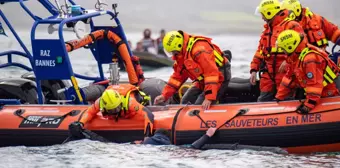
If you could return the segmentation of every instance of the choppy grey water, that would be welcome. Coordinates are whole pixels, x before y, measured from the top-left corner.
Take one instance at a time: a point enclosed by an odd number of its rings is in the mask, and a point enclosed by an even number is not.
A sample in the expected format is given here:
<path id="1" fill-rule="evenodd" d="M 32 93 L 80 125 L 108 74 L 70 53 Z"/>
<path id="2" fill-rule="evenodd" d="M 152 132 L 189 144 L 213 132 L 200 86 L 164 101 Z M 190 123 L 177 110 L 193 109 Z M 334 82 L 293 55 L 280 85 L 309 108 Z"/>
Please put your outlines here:
<path id="1" fill-rule="evenodd" d="M 233 76 L 244 77 L 249 77 L 249 68 L 250 62 L 252 58 L 258 43 L 259 37 L 255 36 L 244 36 L 222 35 L 220 36 L 213 36 L 213 41 L 220 46 L 222 50 L 227 49 L 231 50 L 233 54 L 232 65 L 232 72 Z M 73 65 L 73 71 L 83 75 L 96 76 L 98 75 L 97 65 L 93 57 L 89 51 L 84 49 L 80 49 L 69 53 L 71 62 Z M 145 71 L 145 77 L 158 77 L 167 80 L 171 74 L 173 68 L 167 67 L 151 71 Z M 0 52 L 10 49 L 20 49 L 20 45 L 16 43 L 13 39 L 2 38 L 0 40 Z M 19 68 L 8 68 L 1 71 L 5 72 L 4 77 L 17 77 L 26 72 Z M 137 41 L 141 39 L 141 34 L 135 33 L 128 33 L 127 37 L 132 43 L 134 47 Z M 23 39 L 29 50 L 31 50 L 30 39 L 27 32 L 19 32 L 19 34 Z M 27 64 L 29 63 L 26 58 L 18 57 L 14 57 L 13 60 Z M 75 39 L 76 37 L 71 33 L 67 33 L 65 40 Z M 127 79 L 127 74 L 121 71 L 121 76 L 122 80 Z M 49 36 L 53 37 L 45 32 L 43 32 L 40 36 L 45 38 Z M 103 65 L 107 77 L 109 75 L 108 70 L 108 66 Z M 4 57 L 0 58 L 1 63 L 7 62 L 7 58 Z M 85 85 L 89 82 L 84 81 L 80 81 L 80 83 Z"/>
<path id="2" fill-rule="evenodd" d="M 57 145 L 46 147 L 8 147 L 0 148 L 0 167 L 8 168 L 15 167 L 86 167 L 127 167 L 131 168 L 136 167 L 200 167 L 204 168 L 209 167 L 305 167 L 311 168 L 328 167 L 340 167 L 340 155 L 332 154 L 306 155 L 280 155 L 268 152 L 261 152 L 246 150 L 238 151 L 216 150 L 201 151 L 170 146 L 165 146 L 161 147 L 123 144 L 108 144 L 84 140 L 82 141 L 72 142 L 62 145 Z M 232 67 L 232 72 L 233 76 L 244 77 L 249 77 L 249 63 L 257 46 L 258 36 L 240 36 L 222 35 L 220 36 L 213 36 L 215 43 L 219 45 L 223 49 L 229 49 L 233 52 Z M 87 50 L 83 50 L 71 52 L 70 56 L 73 66 L 75 72 L 85 75 L 97 76 L 97 67 L 94 60 Z M 173 70 L 170 68 L 162 68 L 156 70 L 144 72 L 146 77 L 158 77 L 167 80 Z M 1 69 L 2 77 L 17 77 L 26 72 L 18 68 Z M 1 38 L 0 51 L 11 49 L 18 49 L 19 45 L 6 39 Z M 128 33 L 127 36 L 134 44 L 140 38 L 140 34 Z M 20 36 L 22 36 L 31 51 L 29 38 L 24 32 L 20 32 Z M 19 62 L 28 63 L 24 58 L 14 58 L 14 60 Z M 80 81 L 81 85 L 87 85 L 88 81 Z M 68 34 L 67 39 L 73 39 L 76 37 Z M 121 73 L 123 79 L 127 79 L 126 73 Z M 6 58 L 0 58 L 1 63 L 5 62 Z M 103 68 L 107 70 L 107 65 Z"/>
<path id="3" fill-rule="evenodd" d="M 233 151 L 227 150 L 211 150 L 203 151 L 191 149 L 186 149 L 173 146 L 156 146 L 142 145 L 120 144 L 108 144 L 86 140 L 81 140 L 67 143 L 63 145 L 57 145 L 46 147 L 10 147 L 0 148 L 0 167 L 9 168 L 25 167 L 29 168 L 36 167 L 51 167 L 55 168 L 64 167 L 76 168 L 108 167 L 130 167 L 128 168 L 141 167 L 170 168 L 179 167 L 196 168 L 219 167 L 231 167 L 235 168 L 254 167 L 266 167 L 270 168 L 283 167 L 306 167 L 311 168 L 336 167 L 340 167 L 340 155 L 289 155 L 280 155 L 268 152 L 259 152 L 248 150 Z"/>

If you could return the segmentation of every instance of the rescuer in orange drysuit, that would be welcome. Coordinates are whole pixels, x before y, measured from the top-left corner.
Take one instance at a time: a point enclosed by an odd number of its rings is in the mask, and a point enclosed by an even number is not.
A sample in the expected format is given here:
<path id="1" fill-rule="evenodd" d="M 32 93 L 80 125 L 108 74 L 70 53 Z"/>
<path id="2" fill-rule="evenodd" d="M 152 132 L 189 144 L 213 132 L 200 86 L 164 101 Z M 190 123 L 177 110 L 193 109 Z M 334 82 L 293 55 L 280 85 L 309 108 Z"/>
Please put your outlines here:
<path id="1" fill-rule="evenodd" d="M 262 72 L 260 80 L 260 89 L 261 93 L 257 101 L 270 101 L 274 99 L 279 85 L 281 81 L 287 70 L 286 59 L 286 54 L 281 50 L 276 48 L 276 40 L 280 32 L 284 31 L 282 30 L 292 29 L 303 32 L 302 27 L 295 21 L 294 14 L 286 10 L 281 8 L 281 3 L 277 0 L 262 0 L 258 8 L 257 9 L 257 13 L 261 13 L 262 17 L 266 22 L 264 26 L 265 29 L 262 33 L 258 48 L 254 56 L 250 66 L 251 68 L 250 72 L 251 74 L 250 81 L 252 85 L 256 85 L 256 75 L 258 71 Z"/>
<path id="2" fill-rule="evenodd" d="M 178 91 L 184 82 L 189 78 L 193 80 L 194 86 L 187 90 L 181 101 L 181 104 L 186 104 L 189 102 L 196 104 L 202 104 L 202 109 L 208 109 L 212 103 L 217 102 L 225 92 L 231 77 L 230 67 L 230 63 L 218 46 L 212 43 L 210 38 L 190 35 L 182 31 L 169 31 L 163 39 L 163 45 L 165 52 L 169 55 L 171 55 L 175 62 L 173 67 L 174 71 L 167 84 L 164 88 L 162 94 L 155 98 L 155 105 L 165 101 Z"/>
<path id="3" fill-rule="evenodd" d="M 139 91 L 136 87 L 130 84 L 121 84 L 119 85 L 111 85 L 105 90 L 100 98 L 96 100 L 94 104 L 88 108 L 86 112 L 82 117 L 79 122 L 75 122 L 70 124 L 70 130 L 74 136 L 76 134 L 83 128 L 83 126 L 87 123 L 93 119 L 99 112 L 105 117 L 111 120 L 118 121 L 119 118 L 123 118 L 128 119 L 132 118 L 137 115 L 143 115 L 145 119 L 145 123 L 144 134 L 146 136 L 151 136 L 153 133 L 153 123 L 154 117 L 151 111 L 146 107 L 142 105 L 149 101 L 150 97 L 146 96 L 143 92 Z"/>
<path id="4" fill-rule="evenodd" d="M 337 88 L 335 81 L 339 75 L 339 69 L 329 57 L 327 53 L 321 49 L 315 46 L 308 44 L 307 38 L 305 34 L 299 33 L 293 30 L 286 30 L 279 35 L 277 45 L 285 51 L 288 55 L 287 62 L 291 65 L 292 73 L 287 73 L 283 79 L 279 88 L 276 97 L 277 100 L 282 100 L 290 94 L 294 88 L 299 87 L 304 88 L 306 95 L 306 99 L 297 109 L 297 111 L 304 114 L 307 113 L 316 106 L 319 102 L 321 97 L 328 97 L 335 96 L 339 95 L 339 91 Z"/>
<path id="5" fill-rule="evenodd" d="M 334 44 L 340 36 L 340 31 L 338 27 L 323 17 L 311 11 L 308 7 L 304 8 L 299 1 L 300 0 L 284 0 L 282 4 L 282 7 L 287 9 L 293 11 L 296 16 L 296 21 L 298 21 L 303 28 L 307 36 L 308 40 L 309 43 L 322 49 L 325 50 L 328 45 L 328 41 L 332 41 Z"/>

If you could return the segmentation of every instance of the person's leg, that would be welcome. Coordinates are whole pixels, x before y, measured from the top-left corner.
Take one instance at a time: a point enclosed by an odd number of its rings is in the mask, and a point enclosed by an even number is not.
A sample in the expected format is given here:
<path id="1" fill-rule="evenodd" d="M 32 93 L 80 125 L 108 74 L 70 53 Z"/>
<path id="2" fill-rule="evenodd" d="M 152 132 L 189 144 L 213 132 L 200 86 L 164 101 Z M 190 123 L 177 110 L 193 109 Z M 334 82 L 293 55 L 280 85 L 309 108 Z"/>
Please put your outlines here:
<path id="1" fill-rule="evenodd" d="M 221 69 L 221 71 L 224 76 L 224 83 L 223 81 L 217 94 L 216 100 L 218 101 L 214 101 L 213 104 L 219 103 L 221 101 L 220 99 L 226 94 L 228 87 L 231 77 L 231 67 L 230 63 L 227 63 L 223 69 Z"/>
<path id="2" fill-rule="evenodd" d="M 197 98 L 201 93 L 202 95 L 202 90 L 194 86 L 191 87 L 186 91 L 181 100 L 181 104 L 187 104 L 189 102 L 192 104 L 194 104 L 198 98 Z"/>
<path id="3" fill-rule="evenodd" d="M 261 75 L 260 84 L 260 92 L 261 90 L 260 96 L 259 96 L 257 101 L 259 102 L 272 101 L 275 97 L 276 92 L 275 91 L 273 88 L 275 84 L 274 83 L 272 79 L 270 77 L 268 73 L 265 73 Z"/>
<path id="4" fill-rule="evenodd" d="M 201 105 L 205 99 L 205 95 L 203 91 L 200 95 L 199 94 L 194 104 L 197 105 Z"/>
<path id="5" fill-rule="evenodd" d="M 257 100 L 259 102 L 263 102 L 270 101 L 274 100 L 275 96 L 273 92 L 261 92 L 260 95 Z"/>

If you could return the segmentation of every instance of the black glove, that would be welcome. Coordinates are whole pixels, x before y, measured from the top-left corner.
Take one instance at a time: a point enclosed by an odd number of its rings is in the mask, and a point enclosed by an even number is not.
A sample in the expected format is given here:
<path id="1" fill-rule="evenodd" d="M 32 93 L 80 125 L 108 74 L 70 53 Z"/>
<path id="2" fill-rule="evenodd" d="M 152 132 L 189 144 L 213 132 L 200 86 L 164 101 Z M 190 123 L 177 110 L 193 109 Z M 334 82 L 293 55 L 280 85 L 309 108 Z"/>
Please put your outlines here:
<path id="1" fill-rule="evenodd" d="M 283 100 L 277 99 L 276 98 L 272 100 L 275 101 L 278 103 Z"/>
<path id="2" fill-rule="evenodd" d="M 231 62 L 232 56 L 232 54 L 230 50 L 224 50 L 223 53 L 223 55 L 227 58 L 229 62 Z"/>
<path id="3" fill-rule="evenodd" d="M 83 123 L 77 121 L 72 123 L 69 126 L 69 132 L 74 139 L 80 139 L 85 138 L 85 137 L 82 132 L 83 132 L 84 128 L 83 127 Z"/>
<path id="4" fill-rule="evenodd" d="M 303 114 L 307 114 L 312 110 L 310 108 L 306 106 L 302 103 L 299 107 L 298 105 L 296 112 L 297 110 L 297 113 Z"/>

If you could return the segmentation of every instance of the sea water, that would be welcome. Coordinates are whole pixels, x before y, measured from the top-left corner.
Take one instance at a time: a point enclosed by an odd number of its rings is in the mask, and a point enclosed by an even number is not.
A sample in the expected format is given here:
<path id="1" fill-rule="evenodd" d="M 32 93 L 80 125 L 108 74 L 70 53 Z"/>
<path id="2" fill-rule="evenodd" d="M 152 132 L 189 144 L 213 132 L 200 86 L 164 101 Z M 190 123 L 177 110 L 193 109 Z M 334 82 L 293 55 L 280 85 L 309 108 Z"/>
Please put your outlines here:
<path id="1" fill-rule="evenodd" d="M 254 167 L 271 167 L 275 168 L 280 167 L 294 168 L 301 167 L 315 168 L 326 167 L 340 167 L 340 156 L 336 153 L 305 155 L 282 155 L 269 152 L 262 152 L 247 150 L 234 151 L 228 150 L 211 150 L 203 151 L 183 148 L 172 146 L 151 146 L 109 143 L 109 144 L 85 140 L 70 142 L 63 145 L 58 145 L 43 147 L 6 147 L 0 148 L 0 168 L 21 168 L 46 167 L 61 168 L 68 167 L 72 168 L 103 167 L 130 167 L 128 168 L 141 167 L 169 168 L 176 167 L 201 168 L 216 167 L 231 167 L 235 168 Z M 228 49 L 232 51 L 233 57 L 231 62 L 232 66 L 232 77 L 249 78 L 249 66 L 258 44 L 259 36 L 220 35 L 213 37 L 215 43 L 223 49 Z M 70 53 L 70 58 L 73 65 L 73 70 L 78 73 L 83 75 L 96 76 L 98 71 L 96 63 L 88 50 L 82 49 Z M 171 74 L 173 68 L 167 67 L 144 72 L 146 77 L 158 77 L 167 80 Z M 3 78 L 8 77 L 18 77 L 26 72 L 18 68 L 8 68 L 6 69 L 1 69 Z M 14 42 L 12 44 L 6 43 L 2 43 L 0 47 L 1 51 L 8 49 L 20 49 L 19 45 Z M 127 37 L 134 43 L 138 40 L 140 34 L 127 33 Z M 30 63 L 24 58 L 16 57 L 12 60 L 27 64 Z M 29 36 L 21 35 L 31 51 L 29 41 Z M 108 66 L 104 66 L 105 75 L 109 77 L 109 71 Z M 127 74 L 121 71 L 121 79 L 127 79 Z M 81 85 L 85 86 L 90 82 L 80 80 Z M 275 123 L 275 121 L 260 121 L 263 123 Z M 76 39 L 71 35 L 66 37 L 68 39 Z M 7 59 L 1 58 L 1 63 L 4 63 Z M 233 123 L 236 125 L 242 123 Z"/>

